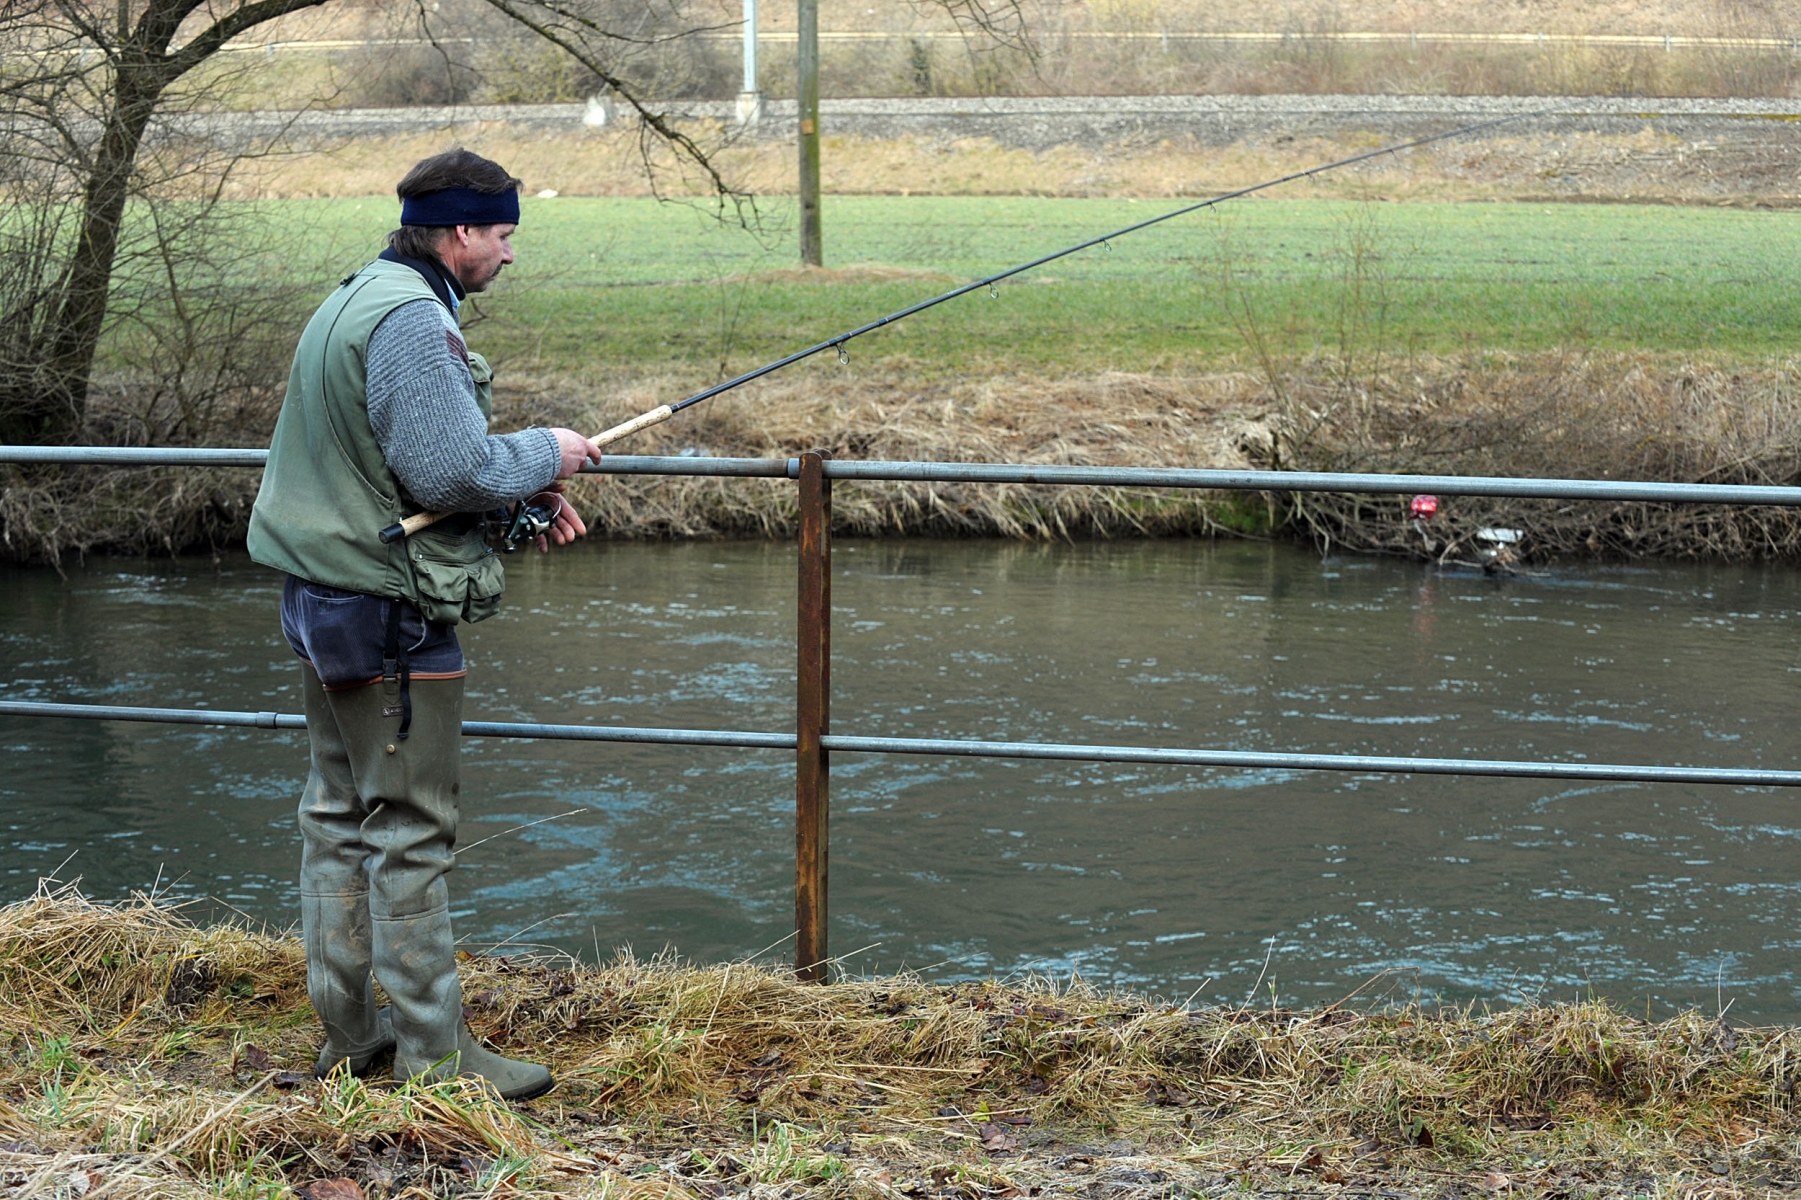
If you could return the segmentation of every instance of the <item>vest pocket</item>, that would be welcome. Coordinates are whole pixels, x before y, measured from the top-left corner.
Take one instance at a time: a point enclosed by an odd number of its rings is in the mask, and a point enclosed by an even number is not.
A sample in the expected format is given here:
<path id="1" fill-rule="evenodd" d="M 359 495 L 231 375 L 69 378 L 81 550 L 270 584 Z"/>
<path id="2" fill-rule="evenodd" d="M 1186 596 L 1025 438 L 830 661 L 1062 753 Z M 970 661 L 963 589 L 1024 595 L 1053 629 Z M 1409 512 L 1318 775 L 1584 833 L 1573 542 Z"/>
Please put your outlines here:
<path id="1" fill-rule="evenodd" d="M 440 623 L 477 622 L 493 615 L 499 608 L 504 586 L 504 568 L 498 554 L 484 542 L 480 526 L 462 534 L 448 534 L 429 528 L 408 538 L 408 552 L 415 579 L 421 614 L 429 621 Z"/>
<path id="2" fill-rule="evenodd" d="M 471 375 L 476 390 L 478 407 L 485 420 L 492 421 L 492 387 L 493 373 L 490 365 L 484 356 L 474 351 L 468 351 L 468 358 Z"/>

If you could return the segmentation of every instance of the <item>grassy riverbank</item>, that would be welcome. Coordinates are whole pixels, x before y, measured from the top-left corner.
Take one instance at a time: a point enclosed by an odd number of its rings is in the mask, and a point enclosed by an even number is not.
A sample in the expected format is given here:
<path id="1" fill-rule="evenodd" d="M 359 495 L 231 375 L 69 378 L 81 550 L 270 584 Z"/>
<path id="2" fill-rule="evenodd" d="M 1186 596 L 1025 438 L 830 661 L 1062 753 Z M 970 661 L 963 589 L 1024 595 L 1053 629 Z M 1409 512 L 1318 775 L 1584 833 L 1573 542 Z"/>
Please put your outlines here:
<path id="1" fill-rule="evenodd" d="M 0 908 L 0 1179 L 38 1195 L 272 1196 L 325 1179 L 350 1179 L 368 1195 L 983 1197 L 1081 1193 L 1136 1197 L 1404 1189 L 1407 1194 L 1746 1195 L 1801 1179 L 1801 1148 L 1792 1109 L 1797 1031 L 1740 1029 L 1696 1013 L 1653 1024 L 1599 1004 L 1468 1011 L 1360 1010 L 1355 1001 L 1322 1010 L 1201 1009 L 1040 981 L 935 985 L 897 976 L 804 987 L 771 967 L 620 960 L 603 965 L 472 957 L 461 966 L 472 1027 L 497 1047 L 554 1062 L 562 1083 L 548 1098 L 509 1108 L 462 1084 L 407 1088 L 306 1075 L 317 1045 L 299 945 L 288 936 L 186 925 L 178 913 L 146 903 L 95 906 L 66 891 Z"/>
<path id="2" fill-rule="evenodd" d="M 901 367 L 826 366 L 750 385 L 632 440 L 632 453 L 784 457 L 819 446 L 839 457 L 1231 468 L 1247 467 L 1792 484 L 1801 479 L 1801 376 L 1792 362 L 1747 363 L 1646 355 L 1550 353 L 1273 362 L 1272 370 L 1176 375 L 1106 373 L 1082 379 L 1033 375 L 924 379 Z M 1801 554 L 1801 523 L 1794 510 L 1448 500 L 1425 545 L 1394 498 L 1288 497 L 1142 489 L 864 483 L 836 489 L 834 526 L 843 534 L 1025 537 L 1216 536 L 1292 537 L 1357 550 L 1469 559 L 1475 530 L 1496 524 L 1523 529 L 1525 560 L 1666 557 L 1749 561 Z M 246 469 L 77 469 L 27 472 L 13 467 L 0 497 L 0 520 L 12 555 L 31 560 L 98 548 L 160 553 L 241 542 L 259 475 Z M 795 490 L 786 481 L 584 476 L 571 492 L 599 538 L 786 537 L 795 532 Z M 700 380 L 697 374 L 512 374 L 497 391 L 497 427 L 554 424 L 600 430 L 665 401 Z M 256 444 L 255 427 L 221 442 Z"/>

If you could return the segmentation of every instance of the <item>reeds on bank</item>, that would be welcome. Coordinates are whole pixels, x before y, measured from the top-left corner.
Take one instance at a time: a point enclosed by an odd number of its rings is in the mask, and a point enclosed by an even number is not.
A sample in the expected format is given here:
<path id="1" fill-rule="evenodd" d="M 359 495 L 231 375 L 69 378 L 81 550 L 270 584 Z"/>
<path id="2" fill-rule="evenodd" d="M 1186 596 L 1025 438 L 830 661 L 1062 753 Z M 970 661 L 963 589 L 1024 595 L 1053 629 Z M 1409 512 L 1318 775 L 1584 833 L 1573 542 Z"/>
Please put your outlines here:
<path id="1" fill-rule="evenodd" d="M 654 430 L 634 451 L 785 457 L 813 447 L 845 458 L 1544 477 L 1790 485 L 1801 480 L 1801 372 L 1794 363 L 1745 369 L 1634 355 L 1401 356 L 1350 365 L 1329 357 L 1257 371 L 1178 376 L 1112 374 L 1068 381 L 1010 378 L 914 386 L 894 375 L 772 385 Z M 994 536 L 1033 539 L 1193 536 L 1300 537 L 1322 547 L 1457 560 L 1475 555 L 1477 530 L 1500 525 L 1523 531 L 1514 553 L 1527 560 L 1685 558 L 1735 561 L 1789 559 L 1801 552 L 1801 520 L 1794 509 L 1449 499 L 1424 534 L 1408 517 L 1408 497 L 1293 493 L 1216 493 L 1167 489 L 862 482 L 834 489 L 834 529 L 842 535 Z M 795 489 L 784 481 L 636 478 L 578 482 L 575 495 L 613 537 L 787 536 L 795 529 Z M 597 429 L 636 412 L 631 393 L 609 406 L 581 414 Z M 511 410 L 541 421 L 555 412 L 526 393 L 514 396 Z"/>
<path id="2" fill-rule="evenodd" d="M 842 458 L 1215 468 L 1261 468 L 1791 485 L 1801 479 L 1801 368 L 1794 361 L 1748 366 L 1602 352 L 1527 355 L 1393 356 L 1354 368 L 1329 357 L 1244 371 L 1205 374 L 963 379 L 888 367 L 774 379 L 725 395 L 620 447 L 631 454 L 785 457 L 816 448 Z M 1524 559 L 1790 559 L 1801 553 L 1801 521 L 1790 508 L 1454 500 L 1423 534 L 1407 519 L 1406 498 L 1014 485 L 861 482 L 834 490 L 834 529 L 843 536 L 973 536 L 1033 539 L 1188 536 L 1302 537 L 1320 546 L 1456 560 L 1471 553 L 1476 530 L 1497 525 L 1522 529 Z M 18 561 L 51 561 L 92 551 L 171 553 L 241 545 L 259 472 L 232 468 L 0 468 L 0 552 Z M 791 536 L 797 523 L 795 487 L 783 480 L 588 475 L 571 492 L 596 536 L 629 539 Z M 690 379 L 584 380 L 557 376 L 516 380 L 497 397 L 497 430 L 539 423 L 598 431 L 660 404 Z M 265 445 L 268 428 L 251 420 L 214 444 Z M 572 402 L 565 397 L 599 394 L 605 403 Z"/>
<path id="3" fill-rule="evenodd" d="M 496 1047 L 552 1063 L 561 1083 L 543 1100 L 506 1107 L 465 1082 L 415 1087 L 306 1074 L 321 1037 L 305 997 L 303 956 L 293 938 L 234 926 L 194 927 L 175 909 L 143 899 L 102 906 L 61 887 L 0 909 L 0 1193 L 9 1196 L 313 1195 L 830 1196 L 981 1198 L 1069 1192 L 1114 1196 L 1280 1192 L 1747 1194 L 1801 1177 L 1793 1109 L 1800 1043 L 1795 1029 L 1741 1029 L 1695 1012 L 1653 1024 L 1600 1003 L 1496 1010 L 1371 1007 L 1198 1009 L 1046 980 L 934 984 L 907 975 L 804 985 L 774 967 L 742 963 L 695 967 L 667 957 L 583 966 L 567 960 L 470 957 L 461 964 L 470 1024 Z"/>

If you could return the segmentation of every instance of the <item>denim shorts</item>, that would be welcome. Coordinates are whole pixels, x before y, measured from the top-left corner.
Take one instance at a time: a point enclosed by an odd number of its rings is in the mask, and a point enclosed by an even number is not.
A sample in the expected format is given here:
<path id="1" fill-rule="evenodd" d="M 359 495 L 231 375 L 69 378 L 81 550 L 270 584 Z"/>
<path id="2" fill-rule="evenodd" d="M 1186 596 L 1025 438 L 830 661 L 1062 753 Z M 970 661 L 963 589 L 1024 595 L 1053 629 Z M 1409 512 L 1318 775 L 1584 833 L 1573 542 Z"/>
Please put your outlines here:
<path id="1" fill-rule="evenodd" d="M 426 622 L 412 604 L 313 583 L 289 575 L 282 590 L 281 621 L 283 633 L 294 652 L 314 668 L 327 690 L 342 690 L 370 684 L 381 680 L 390 604 L 401 604 L 400 647 L 405 651 L 412 679 L 452 679 L 465 674 L 465 660 L 453 625 Z"/>

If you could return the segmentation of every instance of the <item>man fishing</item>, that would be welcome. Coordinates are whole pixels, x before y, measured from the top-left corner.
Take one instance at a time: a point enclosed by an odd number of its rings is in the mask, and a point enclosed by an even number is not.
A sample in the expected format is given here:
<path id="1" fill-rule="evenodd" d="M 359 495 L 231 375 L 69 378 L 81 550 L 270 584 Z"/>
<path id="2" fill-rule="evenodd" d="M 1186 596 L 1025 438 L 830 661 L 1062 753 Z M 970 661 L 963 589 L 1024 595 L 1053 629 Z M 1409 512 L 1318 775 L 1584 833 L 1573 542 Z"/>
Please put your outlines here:
<path id="1" fill-rule="evenodd" d="M 537 428 L 490 436 L 491 372 L 482 356 L 467 349 L 456 316 L 466 295 L 485 290 L 512 259 L 521 182 L 493 162 L 460 148 L 419 162 L 398 184 L 402 219 L 381 256 L 346 279 L 315 313 L 301 336 L 247 537 L 252 559 L 286 573 L 281 608 L 282 631 L 300 660 L 312 767 L 300 802 L 302 915 L 310 997 L 327 1034 L 316 1068 L 363 1074 L 391 1047 L 395 1079 L 479 1077 L 508 1099 L 536 1097 L 554 1086 L 547 1067 L 503 1057 L 478 1045 L 463 1022 L 445 875 L 452 867 L 459 808 L 458 759 L 465 666 L 454 625 L 492 615 L 505 585 L 500 560 L 484 540 L 484 512 L 529 499 L 549 520 L 538 547 L 566 544 L 587 531 L 557 485 L 601 452 L 574 430 Z M 448 515 L 410 538 L 378 539 L 378 530 L 424 510 Z M 387 991 L 392 1007 L 377 1010 L 371 976 Z"/>

